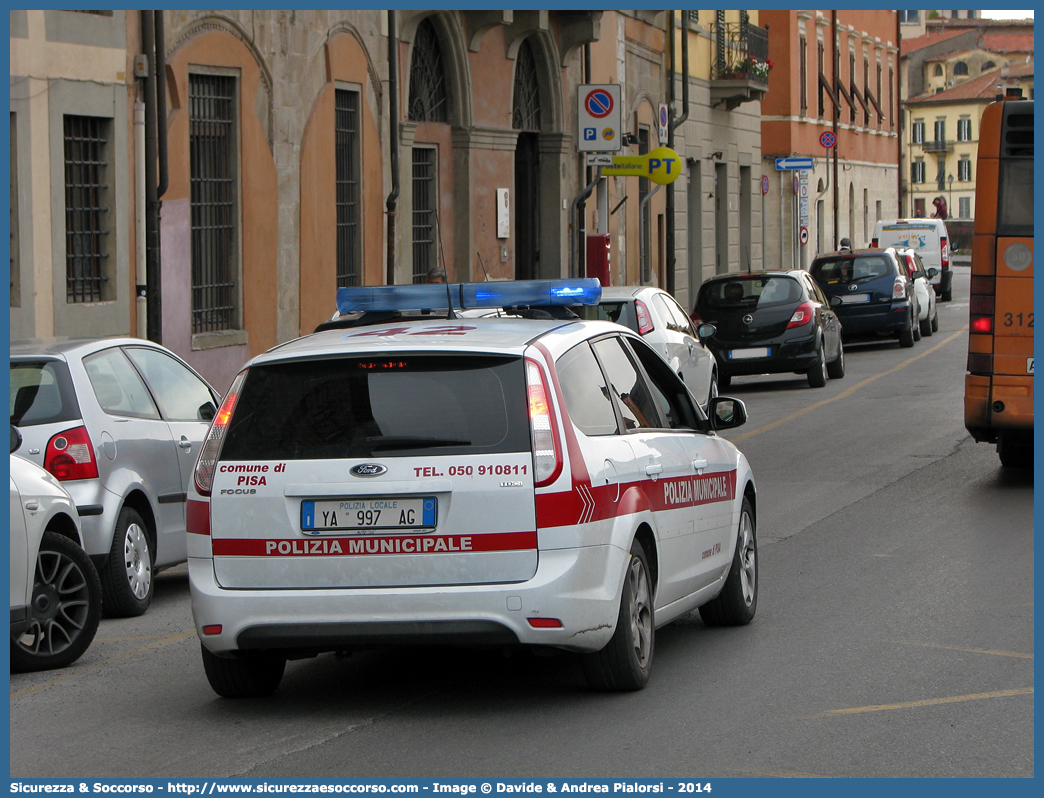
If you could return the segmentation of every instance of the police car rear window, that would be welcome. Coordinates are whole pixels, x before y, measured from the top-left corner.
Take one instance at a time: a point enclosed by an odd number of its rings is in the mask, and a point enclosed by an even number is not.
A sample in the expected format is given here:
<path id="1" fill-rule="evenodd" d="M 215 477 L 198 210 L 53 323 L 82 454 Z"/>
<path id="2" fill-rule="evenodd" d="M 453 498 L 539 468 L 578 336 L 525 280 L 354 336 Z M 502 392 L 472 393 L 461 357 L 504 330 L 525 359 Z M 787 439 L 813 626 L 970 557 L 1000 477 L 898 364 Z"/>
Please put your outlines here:
<path id="1" fill-rule="evenodd" d="M 524 367 L 521 358 L 454 355 L 450 356 L 428 355 L 399 357 L 339 358 L 264 364 L 251 367 L 230 422 L 221 457 L 229 460 L 324 459 L 363 457 L 404 457 L 418 454 L 441 455 L 520 452 L 530 450 Z"/>

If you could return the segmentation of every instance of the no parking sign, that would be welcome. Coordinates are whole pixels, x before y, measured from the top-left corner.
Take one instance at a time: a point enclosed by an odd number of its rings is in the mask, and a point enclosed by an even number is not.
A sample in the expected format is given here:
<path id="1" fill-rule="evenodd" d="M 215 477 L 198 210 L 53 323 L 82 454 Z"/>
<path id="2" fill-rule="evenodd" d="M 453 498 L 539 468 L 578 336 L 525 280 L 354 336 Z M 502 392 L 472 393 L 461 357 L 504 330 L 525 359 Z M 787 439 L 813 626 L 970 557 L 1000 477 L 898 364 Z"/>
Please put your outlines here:
<path id="1" fill-rule="evenodd" d="M 583 84 L 578 87 L 578 151 L 583 152 L 608 152 L 620 150 L 623 136 L 621 134 L 621 84 Z"/>

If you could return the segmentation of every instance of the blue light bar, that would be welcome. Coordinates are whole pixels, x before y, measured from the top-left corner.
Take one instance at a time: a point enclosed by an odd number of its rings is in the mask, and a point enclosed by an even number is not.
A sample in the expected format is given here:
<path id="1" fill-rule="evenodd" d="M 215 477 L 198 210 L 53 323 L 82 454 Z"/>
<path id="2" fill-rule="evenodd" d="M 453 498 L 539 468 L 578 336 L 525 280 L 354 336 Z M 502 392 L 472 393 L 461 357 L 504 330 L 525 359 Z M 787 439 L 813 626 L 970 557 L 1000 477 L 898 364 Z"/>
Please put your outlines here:
<path id="1" fill-rule="evenodd" d="M 597 305 L 601 296 L 601 284 L 596 278 L 581 279 L 559 280 L 502 281 L 476 283 L 434 284 L 338 288 L 336 302 L 339 313 L 393 311 L 427 309 L 444 309 L 450 306 L 457 309 L 511 307 Z"/>

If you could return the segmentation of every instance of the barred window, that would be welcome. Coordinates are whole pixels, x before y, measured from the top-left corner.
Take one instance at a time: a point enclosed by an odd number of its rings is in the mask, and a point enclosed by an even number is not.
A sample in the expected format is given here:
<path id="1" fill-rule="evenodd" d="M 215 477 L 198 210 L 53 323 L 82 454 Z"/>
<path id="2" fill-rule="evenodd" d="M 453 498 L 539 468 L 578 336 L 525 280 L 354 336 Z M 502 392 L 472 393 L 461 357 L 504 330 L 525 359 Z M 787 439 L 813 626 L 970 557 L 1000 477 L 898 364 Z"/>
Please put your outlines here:
<path id="1" fill-rule="evenodd" d="M 94 117 L 65 115 L 64 120 L 66 238 L 66 278 L 68 303 L 96 302 L 109 298 L 105 284 L 108 279 L 108 218 L 110 198 L 108 190 L 107 156 L 110 120 Z"/>
<path id="2" fill-rule="evenodd" d="M 516 61 L 513 98 L 512 128 L 520 130 L 539 131 L 541 126 L 540 99 L 536 62 L 529 40 L 525 39 L 519 48 Z"/>
<path id="3" fill-rule="evenodd" d="M 337 287 L 361 286 L 361 267 L 360 210 L 359 196 L 360 192 L 359 113 L 359 91 L 336 89 L 335 94 L 336 222 L 337 228 L 336 280 Z"/>
<path id="4" fill-rule="evenodd" d="M 428 271 L 437 264 L 437 224 L 436 201 L 436 150 L 431 148 L 414 147 L 413 152 L 412 194 L 413 200 L 413 283 L 425 283 Z"/>
<path id="5" fill-rule="evenodd" d="M 429 18 L 419 24 L 415 38 L 410 78 L 409 120 L 417 121 L 448 122 L 448 102 L 441 50 L 434 25 Z"/>
<path id="6" fill-rule="evenodd" d="M 236 140 L 235 112 L 236 108 L 236 77 L 210 74 L 189 74 L 189 91 L 192 296 L 192 333 L 238 329 L 237 298 L 237 181 L 235 176 Z"/>

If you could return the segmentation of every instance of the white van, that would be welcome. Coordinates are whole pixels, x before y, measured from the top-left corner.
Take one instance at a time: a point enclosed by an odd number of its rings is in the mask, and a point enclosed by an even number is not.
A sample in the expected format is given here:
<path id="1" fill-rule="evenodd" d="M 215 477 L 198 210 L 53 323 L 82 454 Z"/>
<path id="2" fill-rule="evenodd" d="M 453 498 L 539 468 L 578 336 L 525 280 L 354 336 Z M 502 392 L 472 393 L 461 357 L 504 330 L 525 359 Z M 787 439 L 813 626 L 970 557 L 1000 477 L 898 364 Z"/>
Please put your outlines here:
<path id="1" fill-rule="evenodd" d="M 935 218 L 902 219 L 882 220 L 877 222 L 871 244 L 872 248 L 883 248 L 890 247 L 914 249 L 924 262 L 925 270 L 934 267 L 940 272 L 931 280 L 937 294 L 942 301 L 950 301 L 952 297 L 952 273 L 950 263 L 950 251 L 948 231 L 943 220 Z"/>

